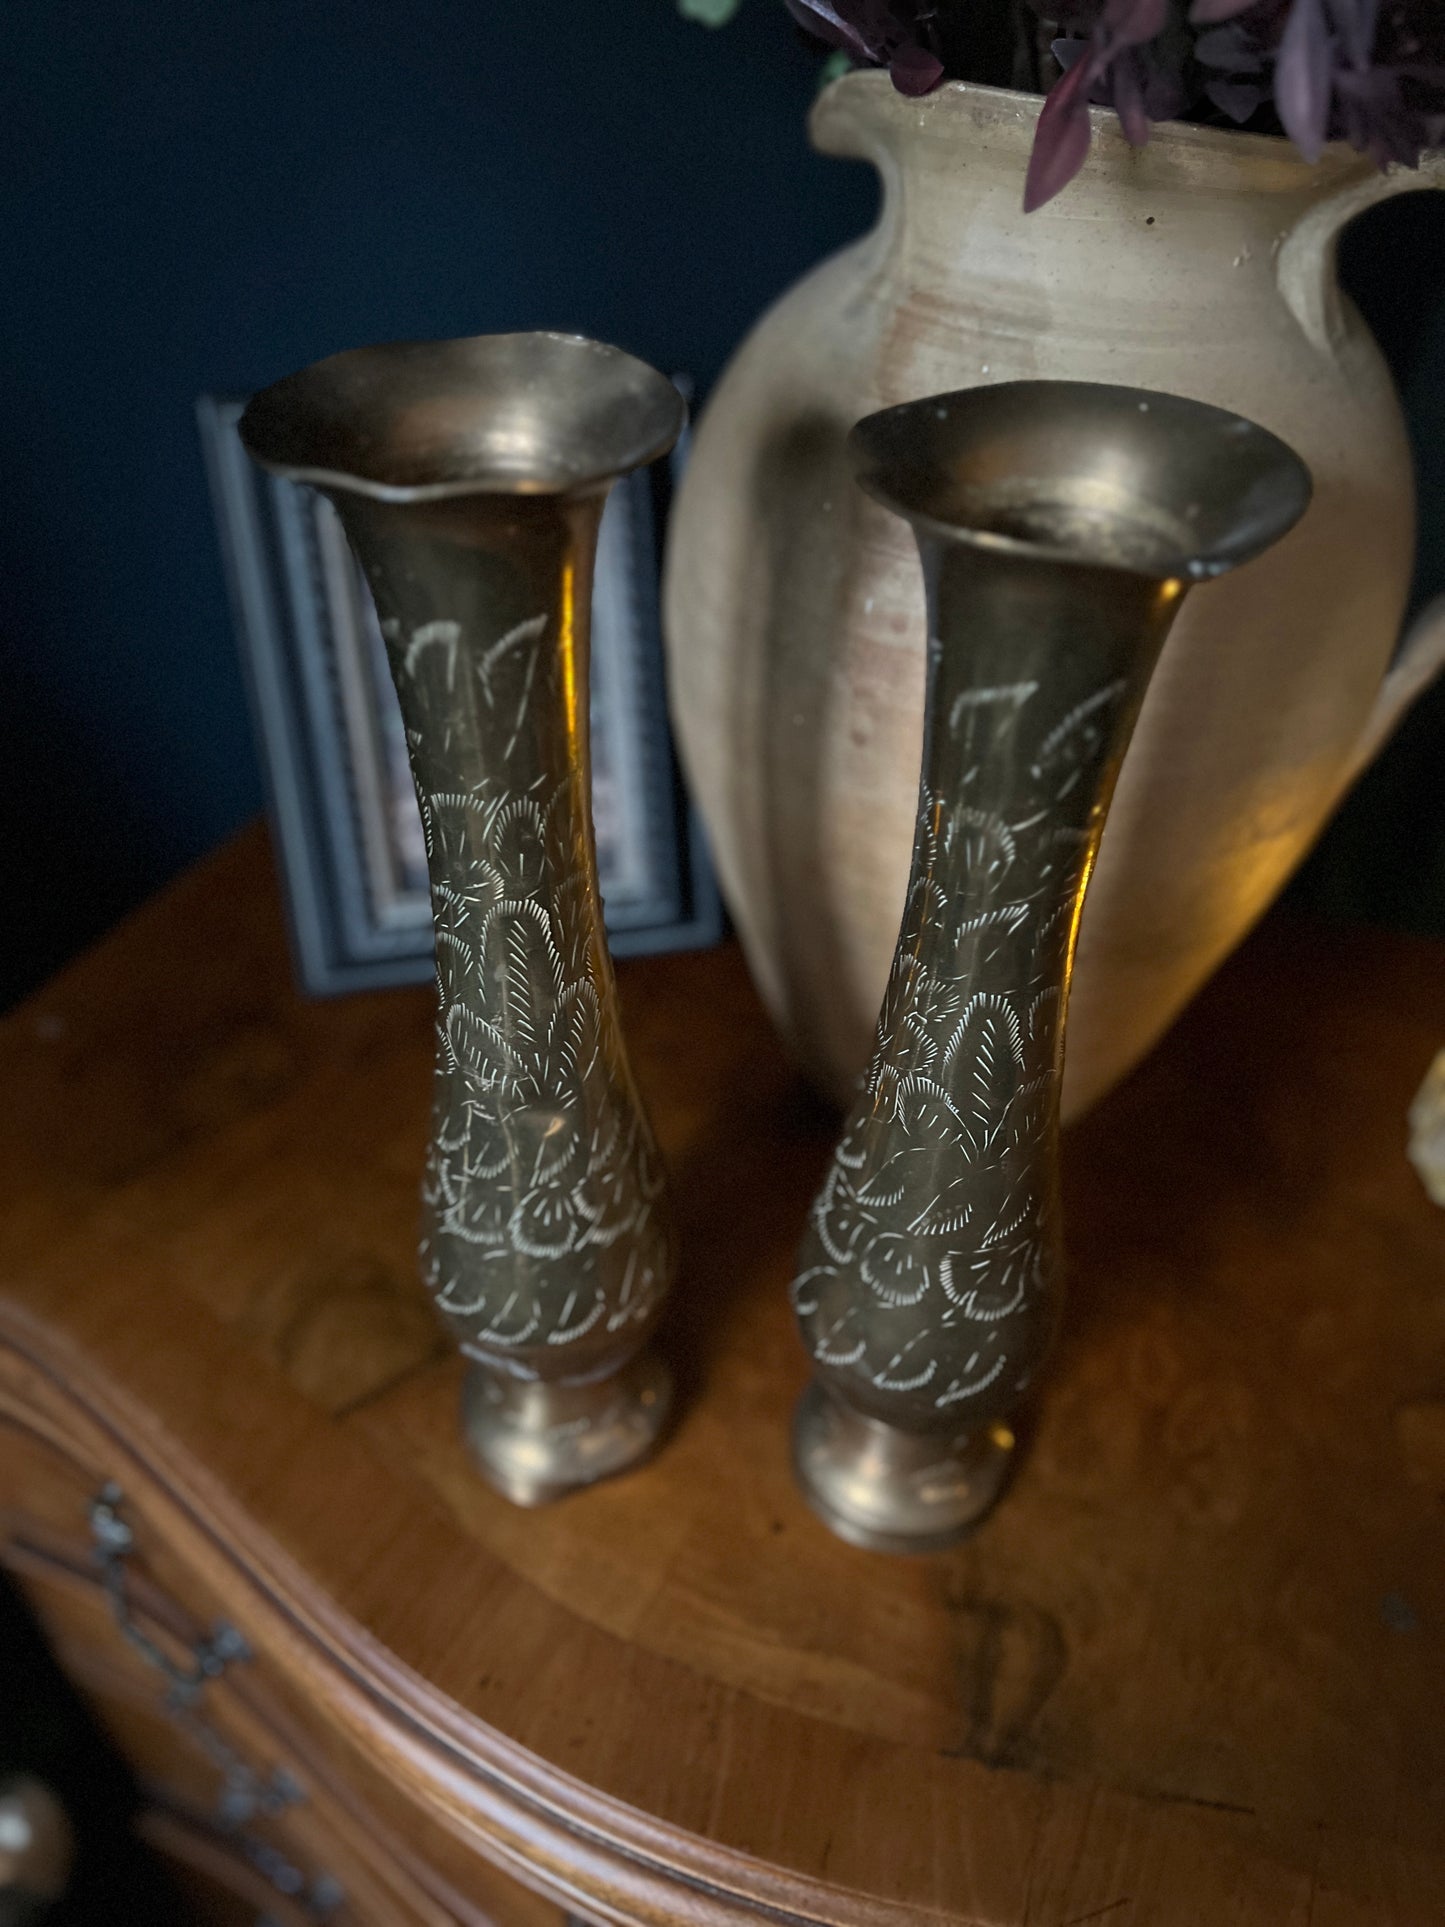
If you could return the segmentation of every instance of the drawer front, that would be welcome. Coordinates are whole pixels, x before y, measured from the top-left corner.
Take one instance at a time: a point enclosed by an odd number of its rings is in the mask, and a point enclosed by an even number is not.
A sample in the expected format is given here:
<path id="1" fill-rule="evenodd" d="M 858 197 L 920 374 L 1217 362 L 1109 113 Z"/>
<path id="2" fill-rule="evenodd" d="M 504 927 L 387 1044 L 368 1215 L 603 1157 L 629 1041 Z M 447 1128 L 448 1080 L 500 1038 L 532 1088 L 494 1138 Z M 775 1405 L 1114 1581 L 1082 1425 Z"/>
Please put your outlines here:
<path id="1" fill-rule="evenodd" d="M 263 1922 L 279 1927 L 307 1927 L 314 1918 L 303 1899 L 280 1892 L 267 1872 L 257 1868 L 236 1841 L 166 1807 L 152 1807 L 139 1814 L 135 1828 L 150 1850 L 161 1859 L 191 1918 L 210 1927 L 257 1927 Z"/>
<path id="2" fill-rule="evenodd" d="M 31 1549 L 11 1549 L 12 1572 L 50 1640 L 58 1661 L 93 1708 L 157 1807 L 184 1823 L 198 1839 L 209 1835 L 250 1873 L 249 1886 L 265 1890 L 299 1920 L 324 1921 L 335 1927 L 386 1919 L 429 1926 L 449 1917 L 416 1892 L 400 1867 L 389 1867 L 330 1785 L 316 1774 L 303 1743 L 273 1718 L 257 1683 L 227 1676 L 250 1663 L 242 1650 L 197 1690 L 177 1691 L 174 1682 L 120 1632 L 103 1589 L 82 1572 Z M 173 1619 L 132 1606 L 127 1628 L 181 1672 L 189 1655 Z"/>
<path id="3" fill-rule="evenodd" d="M 563 1913 L 488 1864 L 420 1814 L 374 1769 L 314 1721 L 225 1613 L 113 1486 L 95 1483 L 92 1470 L 72 1464 L 54 1444 L 5 1422 L 0 1427 L 0 1554 L 43 1625 L 62 1666 L 90 1701 L 151 1795 L 157 1826 L 174 1829 L 167 1854 L 192 1886 L 230 1869 L 248 1896 L 267 1889 L 270 1914 L 279 1922 L 382 1923 L 397 1927 L 562 1927 Z"/>

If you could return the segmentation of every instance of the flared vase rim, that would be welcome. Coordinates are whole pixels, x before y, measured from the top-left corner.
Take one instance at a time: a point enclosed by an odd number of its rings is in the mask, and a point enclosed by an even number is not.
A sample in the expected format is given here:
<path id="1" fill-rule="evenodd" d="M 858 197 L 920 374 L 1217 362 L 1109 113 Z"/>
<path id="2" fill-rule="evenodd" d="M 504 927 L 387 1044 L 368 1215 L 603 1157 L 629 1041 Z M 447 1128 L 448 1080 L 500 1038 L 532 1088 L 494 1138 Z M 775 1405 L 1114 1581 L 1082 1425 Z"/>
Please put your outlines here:
<path id="1" fill-rule="evenodd" d="M 596 494 L 627 473 L 656 461 L 673 447 L 687 422 L 687 402 L 678 387 L 650 363 L 612 344 L 566 330 L 518 330 L 453 337 L 397 339 L 344 349 L 320 358 L 257 391 L 244 408 L 239 425 L 242 441 L 253 458 L 274 475 L 333 494 L 351 495 L 396 505 L 422 504 L 467 498 L 564 499 Z M 329 382 L 374 364 L 378 372 L 432 355 L 440 373 L 449 353 L 455 363 L 466 350 L 547 348 L 595 354 L 632 381 L 648 408 L 636 434 L 599 445 L 587 460 L 545 469 L 508 468 L 479 459 L 474 471 L 410 481 L 386 478 L 381 460 L 371 469 L 309 459 L 300 451 L 306 436 L 294 433 L 297 420 L 319 432 L 323 418 L 317 406 Z"/>
<path id="2" fill-rule="evenodd" d="M 1137 147 L 1127 140 L 1113 107 L 1092 104 L 1087 109 L 1094 139 L 1115 143 L 1143 162 L 1153 150 L 1164 152 L 1188 148 L 1237 162 L 1252 157 L 1299 172 L 1302 190 L 1313 182 L 1334 187 L 1341 172 L 1374 173 L 1374 163 L 1339 139 L 1325 144 L 1317 161 L 1308 161 L 1287 136 L 1175 119 L 1151 122 L 1149 142 Z M 821 90 L 809 112 L 810 128 L 826 114 L 828 102 L 849 95 L 887 103 L 887 113 L 905 125 L 907 118 L 949 102 L 953 107 L 991 108 L 998 127 L 1020 132 L 1020 151 L 1026 154 L 1045 95 L 971 81 L 946 79 L 925 96 L 901 95 L 884 69 L 858 68 L 833 78 Z M 1088 161 L 1081 175 L 1055 199 L 1065 203 L 1069 192 L 1087 183 Z"/>
<path id="3" fill-rule="evenodd" d="M 1023 379 L 1004 383 L 986 383 L 903 402 L 861 418 L 848 433 L 847 447 L 854 478 L 867 495 L 918 531 L 948 543 L 1001 557 L 1100 571 L 1154 583 L 1178 582 L 1187 586 L 1220 577 L 1256 558 L 1295 527 L 1313 500 L 1313 479 L 1309 468 L 1287 442 L 1263 426 L 1230 410 L 1173 393 L 1120 384 L 1059 380 Z M 1165 407 L 1252 437 L 1277 465 L 1282 493 L 1270 514 L 1258 516 L 1191 553 L 1162 551 L 1155 567 L 1032 537 L 1014 535 L 942 516 L 916 504 L 881 476 L 885 458 L 874 442 L 878 430 L 891 423 L 910 424 L 986 395 L 1024 397 L 1028 391 L 1046 391 L 1059 395 L 1108 396 L 1123 409 Z"/>

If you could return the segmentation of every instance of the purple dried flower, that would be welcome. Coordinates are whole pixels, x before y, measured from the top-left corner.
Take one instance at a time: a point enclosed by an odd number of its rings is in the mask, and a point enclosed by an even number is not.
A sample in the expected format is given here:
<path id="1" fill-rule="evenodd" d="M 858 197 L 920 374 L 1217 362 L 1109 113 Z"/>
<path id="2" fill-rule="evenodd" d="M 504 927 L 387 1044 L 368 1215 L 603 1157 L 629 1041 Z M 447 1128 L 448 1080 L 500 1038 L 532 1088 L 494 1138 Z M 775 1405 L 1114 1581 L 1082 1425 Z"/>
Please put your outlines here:
<path id="1" fill-rule="evenodd" d="M 1339 136 L 1384 167 L 1392 162 L 1417 166 L 1421 152 L 1445 128 L 1445 50 L 1442 46 L 1438 15 L 1427 0 L 1394 0 L 1382 22 L 1380 0 L 1292 0 L 1279 39 L 1274 75 L 1274 99 L 1282 125 L 1308 160 L 1317 160 L 1327 138 Z M 1431 58 L 1423 40 L 1430 16 L 1436 37 Z"/>
<path id="2" fill-rule="evenodd" d="M 1317 160 L 1327 139 L 1341 137 L 1380 163 L 1417 164 L 1422 148 L 1445 135 L 1445 11 L 1436 0 L 1076 0 L 1063 17 L 1070 34 L 1053 45 L 1065 71 L 1040 116 L 1025 205 L 1038 207 L 1078 172 L 1089 146 L 1088 103 L 1111 103 L 1130 142 L 1143 144 L 1154 121 L 1186 111 L 1201 96 L 1236 121 L 1247 120 L 1272 100 L 1282 126 L 1309 161 Z"/>
<path id="3" fill-rule="evenodd" d="M 875 44 L 871 44 L 849 16 L 854 9 L 842 13 L 827 0 L 785 0 L 785 5 L 795 21 L 809 33 L 831 45 L 841 48 L 858 60 L 869 63 L 877 63 L 881 57 Z"/>
<path id="4" fill-rule="evenodd" d="M 1025 180 L 1024 211 L 1032 212 L 1055 196 L 1077 175 L 1087 155 L 1092 135 L 1088 115 L 1089 93 L 1093 78 L 1090 59 L 1079 58 L 1048 93 L 1039 116 Z"/>
<path id="5" fill-rule="evenodd" d="M 938 10 L 932 0 L 784 0 L 793 19 L 809 33 L 864 63 L 886 66 L 898 92 L 915 96 L 929 93 L 944 77 L 944 66 L 937 49 L 932 23 Z"/>
<path id="6" fill-rule="evenodd" d="M 1332 97 L 1333 44 L 1322 0 L 1293 0 L 1276 61 L 1274 84 L 1275 104 L 1285 130 L 1310 163 L 1318 159 L 1327 138 Z"/>
<path id="7" fill-rule="evenodd" d="M 1238 124 L 1248 120 L 1272 99 L 1272 69 L 1290 0 L 1252 0 L 1231 19 L 1200 33 L 1193 47 L 1193 60 L 1205 71 L 1201 89 L 1207 99 Z"/>
<path id="8" fill-rule="evenodd" d="M 1088 108 L 1091 102 L 1112 103 L 1130 143 L 1141 145 L 1148 141 L 1151 122 L 1180 112 L 1187 101 L 1176 52 L 1161 40 L 1170 21 L 1170 0 L 1107 0 L 1089 7 L 1092 20 L 1077 5 L 1069 18 L 1091 26 L 1087 40 L 1056 40 L 1053 51 L 1067 71 L 1049 93 L 1039 119 L 1025 185 L 1026 212 L 1043 205 L 1077 174 L 1088 152 L 1091 136 Z"/>
<path id="9" fill-rule="evenodd" d="M 937 87 L 944 77 L 944 65 L 936 54 L 924 47 L 916 45 L 904 45 L 893 54 L 889 62 L 889 71 L 895 87 L 902 94 L 915 97 L 925 95 Z"/>
<path id="10" fill-rule="evenodd" d="M 1417 164 L 1422 148 L 1445 139 L 1445 0 L 1028 0 L 1036 12 L 1060 28 L 1052 50 L 1065 71 L 1049 91 L 1040 113 L 1025 186 L 1025 207 L 1038 208 L 1076 176 L 1090 148 L 1090 105 L 1111 105 L 1129 142 L 1142 146 L 1156 121 L 1213 109 L 1241 123 L 1274 108 L 1279 123 L 1311 162 L 1330 138 L 1343 138 L 1381 164 Z M 948 75 L 1008 83 L 1008 72 L 998 72 L 999 27 L 1012 0 L 784 0 L 795 22 L 853 60 L 887 68 L 900 93 L 926 95 Z M 679 0 L 687 10 L 703 0 Z"/>

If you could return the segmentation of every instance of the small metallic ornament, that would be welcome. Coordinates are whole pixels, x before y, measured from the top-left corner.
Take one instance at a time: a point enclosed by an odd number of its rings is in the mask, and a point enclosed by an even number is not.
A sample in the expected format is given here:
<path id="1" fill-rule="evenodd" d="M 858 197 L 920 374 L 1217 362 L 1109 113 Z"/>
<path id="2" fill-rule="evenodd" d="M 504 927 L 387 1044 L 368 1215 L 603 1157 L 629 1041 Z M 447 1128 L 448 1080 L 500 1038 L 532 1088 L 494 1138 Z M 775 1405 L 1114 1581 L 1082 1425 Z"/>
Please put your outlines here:
<path id="1" fill-rule="evenodd" d="M 77 1854 L 74 1830 L 64 1807 L 50 1786 L 30 1775 L 13 1775 L 0 1780 L 0 1927 L 38 1927 L 63 1900 Z"/>

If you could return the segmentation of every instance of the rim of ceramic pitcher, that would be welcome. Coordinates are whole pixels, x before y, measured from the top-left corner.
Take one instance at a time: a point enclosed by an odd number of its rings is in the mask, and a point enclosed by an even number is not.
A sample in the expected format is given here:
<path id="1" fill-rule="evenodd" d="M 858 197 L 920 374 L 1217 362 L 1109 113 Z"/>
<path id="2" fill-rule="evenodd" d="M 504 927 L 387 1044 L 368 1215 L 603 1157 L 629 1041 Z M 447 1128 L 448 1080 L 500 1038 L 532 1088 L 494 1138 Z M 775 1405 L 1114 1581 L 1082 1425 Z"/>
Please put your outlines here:
<path id="1" fill-rule="evenodd" d="M 555 499 L 588 495 L 604 489 L 621 476 L 654 461 L 671 450 L 687 421 L 687 403 L 678 387 L 652 365 L 618 347 L 579 334 L 556 330 L 529 330 L 430 340 L 390 341 L 346 349 L 317 360 L 255 393 L 243 412 L 239 426 L 242 441 L 253 458 L 275 475 L 329 491 L 403 506 L 482 496 Z M 408 482 L 385 476 L 386 456 L 379 452 L 371 467 L 340 467 L 306 454 L 308 438 L 324 439 L 328 385 L 357 376 L 365 392 L 368 376 L 381 388 L 408 361 L 434 361 L 442 373 L 448 356 L 459 362 L 467 352 L 487 348 L 503 352 L 534 348 L 593 356 L 630 384 L 646 410 L 635 434 L 611 440 L 603 435 L 570 467 L 562 456 L 545 472 L 478 464 L 474 472 Z M 539 361 L 531 378 L 544 381 L 548 368 Z"/>
<path id="2" fill-rule="evenodd" d="M 1137 147 L 1128 141 L 1112 107 L 1091 104 L 1088 110 L 1094 139 L 1143 161 L 1153 149 L 1164 151 L 1193 148 L 1223 157 L 1254 158 L 1297 172 L 1303 185 L 1312 180 L 1330 183 L 1339 172 L 1374 172 L 1374 163 L 1342 141 L 1326 143 L 1317 162 L 1309 162 L 1286 136 L 1172 119 L 1151 123 L 1150 141 Z M 887 103 L 887 111 L 901 121 L 944 103 L 994 108 L 997 122 L 1011 131 L 1027 131 L 1027 143 L 1046 96 L 972 81 L 946 80 L 925 96 L 902 96 L 883 69 L 854 69 L 828 82 L 814 101 L 807 120 L 812 131 L 826 118 L 828 103 L 846 95 Z M 1086 181 L 1090 162 L 1086 160 L 1082 174 L 1046 206 L 1064 203 L 1070 190 Z"/>

